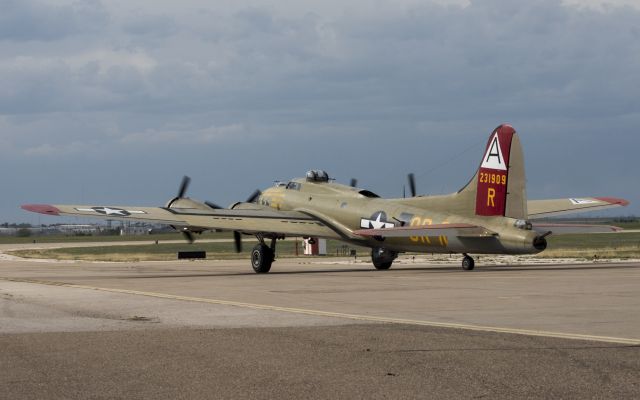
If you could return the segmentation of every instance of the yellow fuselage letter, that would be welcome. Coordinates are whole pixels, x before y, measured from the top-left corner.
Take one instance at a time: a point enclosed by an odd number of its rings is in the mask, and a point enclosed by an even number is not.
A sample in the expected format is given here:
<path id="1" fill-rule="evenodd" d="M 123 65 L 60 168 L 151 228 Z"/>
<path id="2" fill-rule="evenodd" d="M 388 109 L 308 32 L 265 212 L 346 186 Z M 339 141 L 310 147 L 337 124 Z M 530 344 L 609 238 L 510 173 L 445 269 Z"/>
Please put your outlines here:
<path id="1" fill-rule="evenodd" d="M 494 207 L 495 207 L 494 199 L 496 194 L 494 188 L 488 188 L 487 199 L 487 206 Z"/>

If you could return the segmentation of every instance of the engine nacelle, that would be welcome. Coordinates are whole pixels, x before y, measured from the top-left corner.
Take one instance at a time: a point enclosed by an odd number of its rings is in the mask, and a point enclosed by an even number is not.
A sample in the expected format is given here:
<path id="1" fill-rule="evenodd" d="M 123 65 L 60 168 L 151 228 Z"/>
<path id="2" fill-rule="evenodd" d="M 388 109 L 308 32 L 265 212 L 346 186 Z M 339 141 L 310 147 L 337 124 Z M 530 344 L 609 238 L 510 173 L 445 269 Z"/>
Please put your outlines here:
<path id="1" fill-rule="evenodd" d="M 167 203 L 165 207 L 169 208 L 180 209 L 194 209 L 207 211 L 211 211 L 211 207 L 204 203 L 190 199 L 191 198 L 175 198 L 171 200 Z"/>

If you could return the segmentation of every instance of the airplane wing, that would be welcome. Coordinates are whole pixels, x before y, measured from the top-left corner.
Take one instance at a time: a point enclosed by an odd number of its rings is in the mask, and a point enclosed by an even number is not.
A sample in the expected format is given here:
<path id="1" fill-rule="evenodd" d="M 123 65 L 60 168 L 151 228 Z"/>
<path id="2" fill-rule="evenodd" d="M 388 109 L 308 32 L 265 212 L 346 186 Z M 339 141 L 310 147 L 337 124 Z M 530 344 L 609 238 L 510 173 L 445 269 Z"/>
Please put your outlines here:
<path id="1" fill-rule="evenodd" d="M 529 200 L 527 204 L 529 219 L 534 219 L 579 212 L 600 210 L 628 205 L 630 203 L 627 200 L 608 197 L 589 197 L 585 198 L 574 198 L 560 199 L 538 200 Z"/>
<path id="2" fill-rule="evenodd" d="M 460 223 L 461 224 L 438 224 L 418 226 L 407 226 L 390 228 L 376 229 L 367 229 L 354 231 L 355 234 L 367 237 L 405 237 L 428 236 L 439 236 L 443 235 L 447 236 L 468 237 L 491 237 L 497 235 L 497 233 L 480 226 Z"/>
<path id="3" fill-rule="evenodd" d="M 235 231 L 247 233 L 281 234 L 293 236 L 304 236 L 343 239 L 344 234 L 328 223 L 310 214 L 297 211 L 279 211 L 253 204 L 247 206 L 241 209 L 215 209 L 119 206 L 69 205 L 58 205 L 31 204 L 22 206 L 24 210 L 49 215 L 63 215 L 81 217 L 93 217 L 112 220 L 132 220 L 171 225 L 178 228 L 184 228 L 192 231 L 213 230 L 213 229 Z"/>

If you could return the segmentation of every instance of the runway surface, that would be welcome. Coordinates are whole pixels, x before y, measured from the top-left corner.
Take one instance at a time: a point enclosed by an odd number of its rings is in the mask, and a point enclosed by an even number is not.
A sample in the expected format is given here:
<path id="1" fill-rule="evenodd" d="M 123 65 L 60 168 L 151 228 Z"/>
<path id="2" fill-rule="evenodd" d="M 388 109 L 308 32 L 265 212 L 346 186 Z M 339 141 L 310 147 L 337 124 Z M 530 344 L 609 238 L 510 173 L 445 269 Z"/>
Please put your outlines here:
<path id="1" fill-rule="evenodd" d="M 405 261 L 386 271 L 375 271 L 368 264 L 336 259 L 278 259 L 269 275 L 253 274 L 247 261 L 225 261 L 118 263 L 0 261 L 0 369 L 0 384 L 7 398 L 239 398 L 303 397 L 308 398 L 514 398 L 639 398 L 640 389 L 640 263 L 611 263 L 572 265 L 481 265 L 469 273 L 456 265 L 430 265 Z"/>

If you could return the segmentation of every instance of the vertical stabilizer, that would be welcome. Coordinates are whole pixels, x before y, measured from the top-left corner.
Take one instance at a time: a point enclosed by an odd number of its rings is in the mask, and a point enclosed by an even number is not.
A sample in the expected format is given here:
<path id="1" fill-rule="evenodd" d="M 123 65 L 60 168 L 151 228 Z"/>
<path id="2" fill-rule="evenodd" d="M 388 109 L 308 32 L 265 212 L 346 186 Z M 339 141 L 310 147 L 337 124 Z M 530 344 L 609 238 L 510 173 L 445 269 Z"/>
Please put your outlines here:
<path id="1" fill-rule="evenodd" d="M 519 138 L 514 128 L 507 124 L 502 124 L 492 132 L 486 145 L 480 165 L 476 173 L 466 186 L 457 192 L 449 195 L 415 197 L 399 200 L 406 204 L 429 209 L 444 210 L 449 213 L 466 216 L 501 216 L 519 219 L 527 219 L 527 203 L 525 186 L 526 184 L 523 154 Z"/>
<path id="2" fill-rule="evenodd" d="M 487 144 L 476 178 L 475 214 L 481 216 L 503 216 L 520 219 L 527 219 L 524 163 L 522 151 L 519 139 L 514 129 L 510 125 L 504 124 L 496 128 L 492 133 Z M 464 190 L 473 190 L 473 182 Z"/>

